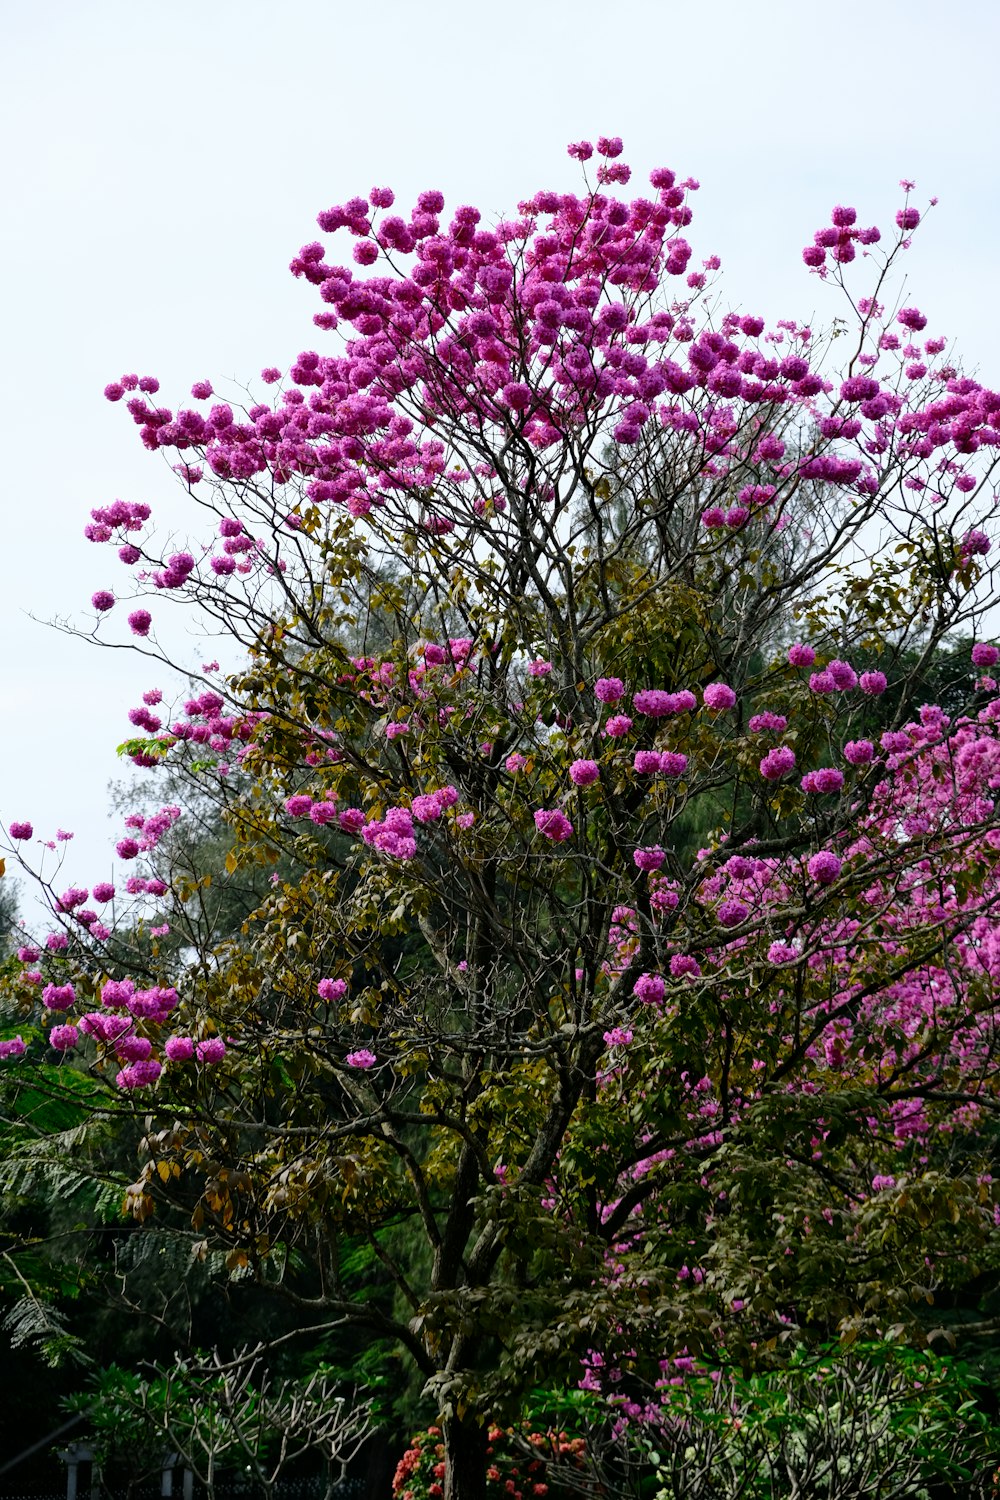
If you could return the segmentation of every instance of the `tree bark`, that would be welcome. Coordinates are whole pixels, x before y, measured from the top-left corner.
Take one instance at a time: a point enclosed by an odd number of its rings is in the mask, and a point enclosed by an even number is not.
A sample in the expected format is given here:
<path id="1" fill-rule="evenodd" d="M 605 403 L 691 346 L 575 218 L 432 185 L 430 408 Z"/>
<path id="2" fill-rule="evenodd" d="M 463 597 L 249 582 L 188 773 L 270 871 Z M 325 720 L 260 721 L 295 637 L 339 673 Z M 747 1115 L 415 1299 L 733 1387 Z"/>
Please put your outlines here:
<path id="1" fill-rule="evenodd" d="M 487 1454 L 487 1427 L 469 1417 L 462 1419 L 453 1416 L 444 1419 L 442 1423 L 446 1466 L 444 1485 L 444 1500 L 482 1500 L 485 1493 Z"/>

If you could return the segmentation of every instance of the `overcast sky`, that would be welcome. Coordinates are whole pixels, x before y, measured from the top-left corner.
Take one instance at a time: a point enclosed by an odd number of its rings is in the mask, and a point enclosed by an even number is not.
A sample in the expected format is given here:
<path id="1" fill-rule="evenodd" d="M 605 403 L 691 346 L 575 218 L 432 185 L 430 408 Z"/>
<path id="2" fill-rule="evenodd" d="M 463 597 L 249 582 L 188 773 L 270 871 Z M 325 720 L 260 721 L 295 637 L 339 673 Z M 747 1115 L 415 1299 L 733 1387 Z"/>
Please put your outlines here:
<path id="1" fill-rule="evenodd" d="M 727 299 L 751 312 L 822 320 L 838 310 L 833 294 L 804 272 L 799 252 L 836 203 L 856 204 L 861 220 L 891 225 L 902 176 L 917 180 L 916 203 L 940 197 L 908 257 L 909 295 L 987 383 L 1000 384 L 1000 308 L 996 280 L 1000 9 L 993 0 L 853 0 L 822 7 L 797 1 L 545 0 L 490 7 L 440 0 L 276 4 L 252 0 L 176 0 L 169 6 L 73 0 L 16 6 L 7 0 L 2 33 L 3 212 L 0 216 L 3 450 L 6 456 L 2 623 L 7 649 L 0 686 L 0 822 L 29 817 L 41 835 L 75 831 L 63 877 L 87 883 L 108 876 L 120 822 L 107 819 L 109 778 L 120 774 L 113 747 L 130 732 L 125 713 L 147 686 L 173 691 L 167 673 L 126 650 L 99 650 L 29 618 L 68 617 L 87 629 L 92 591 L 121 583 L 111 552 L 82 540 L 89 509 L 118 497 L 149 501 L 182 532 L 186 517 L 164 461 L 144 451 L 125 411 L 103 401 L 103 386 L 127 369 L 159 376 L 165 405 L 186 397 L 193 379 L 247 381 L 315 343 L 315 292 L 286 272 L 292 253 L 316 235 L 315 213 L 376 183 L 391 185 L 404 212 L 426 186 L 498 216 L 539 187 L 577 188 L 580 168 L 564 154 L 567 140 L 621 133 L 638 189 L 657 164 L 701 180 L 690 237 L 698 256 L 722 255 Z M 177 650 L 193 664 L 220 653 L 198 642 L 178 619 Z"/>

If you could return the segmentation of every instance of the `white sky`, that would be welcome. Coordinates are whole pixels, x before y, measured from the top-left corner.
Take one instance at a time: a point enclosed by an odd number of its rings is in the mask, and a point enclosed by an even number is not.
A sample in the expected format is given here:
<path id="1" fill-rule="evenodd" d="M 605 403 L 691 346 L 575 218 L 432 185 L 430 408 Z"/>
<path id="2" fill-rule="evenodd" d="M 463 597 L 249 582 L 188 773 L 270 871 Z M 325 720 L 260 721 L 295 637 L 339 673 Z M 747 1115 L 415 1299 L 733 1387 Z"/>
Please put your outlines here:
<path id="1" fill-rule="evenodd" d="M 123 407 L 104 402 L 102 387 L 127 369 L 159 376 L 164 405 L 186 398 L 193 379 L 246 381 L 324 338 L 310 325 L 317 294 L 285 269 L 299 245 L 317 236 L 315 213 L 376 183 L 392 185 L 403 213 L 426 186 L 498 216 L 540 187 L 576 188 L 580 170 L 564 154 L 567 140 L 621 133 L 637 192 L 657 164 L 701 180 L 690 237 L 697 256 L 722 255 L 727 299 L 768 317 L 832 317 L 837 300 L 805 272 L 799 252 L 836 202 L 856 204 L 861 221 L 891 225 L 901 176 L 917 180 L 916 203 L 941 198 L 908 257 L 911 300 L 987 383 L 1000 383 L 1000 303 L 995 290 L 1000 144 L 996 82 L 1000 13 L 996 0 L 849 0 L 823 7 L 796 0 L 614 0 L 548 0 L 483 7 L 459 0 L 263 3 L 259 0 L 174 0 L 170 6 L 79 0 L 6 1 L 0 52 L 1 159 L 0 418 L 7 471 L 0 607 L 7 652 L 0 684 L 0 821 L 28 817 L 42 836 L 74 829 L 63 881 L 107 878 L 119 822 L 107 820 L 107 781 L 120 773 L 113 747 L 130 732 L 125 713 L 147 686 L 172 687 L 167 673 L 127 651 L 100 651 L 30 620 L 65 615 L 86 626 L 91 592 L 125 582 L 113 552 L 82 540 L 90 508 L 118 497 L 149 501 L 183 530 L 184 513 L 163 460 L 145 452 Z M 186 636 L 178 620 L 179 652 L 192 663 L 219 653 Z"/>

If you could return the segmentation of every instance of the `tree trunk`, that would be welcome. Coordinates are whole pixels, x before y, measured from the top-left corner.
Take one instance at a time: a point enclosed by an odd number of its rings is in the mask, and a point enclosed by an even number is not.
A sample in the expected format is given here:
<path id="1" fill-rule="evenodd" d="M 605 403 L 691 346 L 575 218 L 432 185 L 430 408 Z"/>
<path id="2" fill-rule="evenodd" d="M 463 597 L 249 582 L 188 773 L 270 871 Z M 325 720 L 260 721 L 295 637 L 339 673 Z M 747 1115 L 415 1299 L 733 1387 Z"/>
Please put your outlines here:
<path id="1" fill-rule="evenodd" d="M 456 1417 L 448 1417 L 442 1421 L 446 1469 L 444 1484 L 444 1500 L 483 1500 L 486 1486 L 487 1446 L 487 1428 L 470 1417 L 463 1420 Z"/>

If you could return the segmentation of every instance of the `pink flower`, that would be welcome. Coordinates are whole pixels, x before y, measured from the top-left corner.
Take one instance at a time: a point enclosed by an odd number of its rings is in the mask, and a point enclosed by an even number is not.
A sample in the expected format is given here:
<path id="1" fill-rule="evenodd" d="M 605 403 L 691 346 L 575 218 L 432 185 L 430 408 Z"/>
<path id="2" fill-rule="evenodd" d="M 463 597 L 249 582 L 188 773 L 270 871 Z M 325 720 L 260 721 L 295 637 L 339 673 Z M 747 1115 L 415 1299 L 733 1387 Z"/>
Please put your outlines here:
<path id="1" fill-rule="evenodd" d="M 794 768 L 796 759 L 794 751 L 789 746 L 778 746 L 769 751 L 765 757 L 760 761 L 759 771 L 766 781 L 777 781 L 787 774 Z"/>
<path id="2" fill-rule="evenodd" d="M 126 838 L 117 842 L 116 847 L 116 852 L 122 860 L 130 860 L 136 858 L 139 852 L 139 845 L 134 839 Z"/>
<path id="3" fill-rule="evenodd" d="M 603 731 L 604 735 L 610 737 L 623 737 L 628 734 L 633 725 L 633 720 L 625 715 L 615 715 L 608 719 Z"/>
<path id="4" fill-rule="evenodd" d="M 563 842 L 571 838 L 574 830 L 570 821 L 562 811 L 557 809 L 551 810 L 538 809 L 534 814 L 534 820 L 537 830 L 547 838 L 555 842 Z"/>
<path id="5" fill-rule="evenodd" d="M 703 699 L 706 707 L 717 712 L 732 708 L 736 702 L 736 694 L 731 687 L 722 683 L 715 683 L 707 685 L 703 691 Z"/>
<path id="6" fill-rule="evenodd" d="M 117 1041 L 116 1048 L 117 1054 L 120 1060 L 126 1062 L 137 1062 L 149 1057 L 152 1050 L 152 1044 L 148 1038 L 135 1035 L 124 1035 Z"/>
<path id="7" fill-rule="evenodd" d="M 987 643 L 977 643 L 972 647 L 971 658 L 974 665 L 981 668 L 989 668 L 995 665 L 1000 659 L 1000 651 L 997 647 Z M 12 824 L 12 837 L 14 832 Z"/>
<path id="8" fill-rule="evenodd" d="M 194 1042 L 192 1038 L 181 1036 L 171 1036 L 165 1043 L 164 1051 L 169 1060 L 175 1062 L 185 1062 L 190 1060 L 194 1054 Z"/>
<path id="9" fill-rule="evenodd" d="M 797 642 L 790 647 L 787 654 L 789 663 L 795 667 L 809 667 L 815 662 L 815 651 L 810 646 Z"/>
<path id="10" fill-rule="evenodd" d="M 334 820 L 337 816 L 337 806 L 335 802 L 327 801 L 321 801 L 313 804 L 309 811 L 309 817 L 311 821 L 319 826 L 324 826 Z"/>
<path id="11" fill-rule="evenodd" d="M 128 622 L 133 633 L 139 636 L 147 636 L 151 626 L 152 618 L 150 612 L 144 609 L 139 609 L 129 613 Z"/>
<path id="12" fill-rule="evenodd" d="M 515 774 L 524 768 L 527 764 L 527 760 L 525 756 L 518 752 L 514 752 L 506 758 L 505 767 L 509 773 Z"/>
<path id="13" fill-rule="evenodd" d="M 640 750 L 635 753 L 633 765 L 636 772 L 640 774 L 657 774 L 660 770 L 660 752 L 647 750 Z"/>
<path id="14" fill-rule="evenodd" d="M 613 677 L 598 679 L 594 685 L 594 693 L 598 700 L 606 705 L 616 703 L 624 696 L 625 687 L 621 679 Z"/>
<path id="15" fill-rule="evenodd" d="M 594 784 L 599 778 L 600 772 L 599 765 L 592 760 L 580 759 L 573 762 L 569 769 L 569 775 L 574 784 L 580 787 L 585 787 Z"/>
<path id="16" fill-rule="evenodd" d="M 802 791 L 812 794 L 827 794 L 839 791 L 843 787 L 844 777 L 841 771 L 835 768 L 826 767 L 807 773 L 801 780 Z"/>
<path id="17" fill-rule="evenodd" d="M 749 909 L 744 902 L 733 899 L 728 899 L 719 906 L 717 913 L 718 922 L 726 928 L 739 926 L 749 918 Z"/>
<path id="18" fill-rule="evenodd" d="M 221 1061 L 225 1055 L 227 1050 L 225 1043 L 221 1038 L 213 1037 L 200 1041 L 195 1048 L 198 1061 L 206 1065 L 214 1065 Z"/>
<path id="19" fill-rule="evenodd" d="M 528 672 L 530 676 L 541 677 L 549 675 L 552 670 L 552 664 L 539 658 L 531 662 L 528 667 Z"/>
<path id="20" fill-rule="evenodd" d="M 695 695 L 688 690 L 682 690 L 676 693 L 669 693 L 663 690 L 647 689 L 633 695 L 633 705 L 636 711 L 651 717 L 660 717 L 671 716 L 690 711 L 696 707 Z"/>
<path id="21" fill-rule="evenodd" d="M 887 687 L 887 679 L 885 674 L 880 671 L 869 671 L 861 674 L 859 682 L 862 692 L 870 696 L 879 696 L 885 692 Z"/>
<path id="22" fill-rule="evenodd" d="M 291 817 L 296 818 L 307 816 L 313 804 L 313 799 L 308 794 L 293 794 L 284 801 L 285 812 Z"/>
<path id="23" fill-rule="evenodd" d="M 77 1026 L 65 1024 L 54 1026 L 51 1030 L 48 1038 L 50 1046 L 59 1051 L 68 1051 L 75 1047 L 79 1040 L 79 1032 Z"/>
<path id="24" fill-rule="evenodd" d="M 135 991 L 134 982 L 130 979 L 107 981 L 102 988 L 101 997 L 102 1004 L 109 1008 L 120 1008 L 126 1006 L 133 996 Z"/>
<path id="25" fill-rule="evenodd" d="M 57 985 L 50 983 L 44 987 L 42 996 L 43 1002 L 50 1010 L 61 1011 L 69 1009 L 75 1001 L 75 990 L 73 984 Z"/>
<path id="26" fill-rule="evenodd" d="M 991 548 L 990 538 L 980 530 L 973 528 L 966 532 L 962 539 L 962 551 L 965 556 L 987 555 Z M 959 489 L 967 489 L 967 485 L 962 483 L 961 479 L 955 482 Z"/>
<path id="27" fill-rule="evenodd" d="M 342 979 L 325 978 L 320 980 L 317 986 L 317 994 L 324 1000 L 330 1002 L 340 1001 L 347 992 L 348 984 Z"/>
<path id="28" fill-rule="evenodd" d="M 843 863 L 838 856 L 830 851 L 820 851 L 809 859 L 807 867 L 810 877 L 819 884 L 824 885 L 832 884 L 838 877 Z"/>
<path id="29" fill-rule="evenodd" d="M 32 838 L 33 834 L 33 827 L 31 823 L 27 821 L 12 821 L 9 827 L 9 833 L 11 838 L 15 840 L 27 840 Z"/>
<path id="30" fill-rule="evenodd" d="M 750 718 L 747 729 L 752 733 L 761 733 L 766 731 L 783 732 L 787 727 L 787 718 L 783 715 L 777 714 L 770 711 L 765 711 Z"/>
<path id="31" fill-rule="evenodd" d="M 162 1066 L 156 1059 L 147 1058 L 132 1063 L 117 1074 L 116 1081 L 119 1088 L 129 1090 L 147 1086 L 155 1082 L 162 1072 Z"/>
<path id="32" fill-rule="evenodd" d="M 688 763 L 688 757 L 684 753 L 672 751 L 665 751 L 660 753 L 660 763 L 659 767 L 661 774 L 673 777 L 678 777 L 684 774 Z"/>
<path id="33" fill-rule="evenodd" d="M 0 1059 L 12 1056 L 19 1056 L 24 1054 L 25 1050 L 25 1043 L 19 1034 L 13 1038 L 0 1041 Z"/>
<path id="34" fill-rule="evenodd" d="M 637 868 L 647 872 L 657 870 L 662 867 L 666 856 L 661 846 L 657 845 L 644 848 L 637 848 L 633 853 L 633 860 Z"/>
<path id="35" fill-rule="evenodd" d="M 95 610 L 99 612 L 106 612 L 113 608 L 115 603 L 115 596 L 109 591 L 105 590 L 101 590 L 94 593 L 91 600 L 92 605 Z"/>
<path id="36" fill-rule="evenodd" d="M 862 765 L 870 763 L 874 755 L 874 745 L 870 741 L 864 739 L 846 742 L 843 748 L 844 757 L 851 765 Z"/>
<path id="37" fill-rule="evenodd" d="M 670 960 L 670 977 L 674 980 L 697 980 L 702 972 L 702 965 L 688 953 L 675 953 Z"/>
<path id="38" fill-rule="evenodd" d="M 663 1000 L 665 992 L 665 981 L 660 974 L 646 973 L 639 976 L 633 986 L 633 993 L 643 1004 L 659 1004 Z"/>
<path id="39" fill-rule="evenodd" d="M 857 674 L 849 663 L 835 659 L 828 664 L 827 671 L 833 680 L 836 688 L 840 691 L 848 690 L 854 688 L 858 682 Z"/>
<path id="40" fill-rule="evenodd" d="M 377 1061 L 375 1054 L 368 1049 L 363 1048 L 347 1054 L 345 1061 L 349 1067 L 363 1070 L 370 1069 Z"/>

